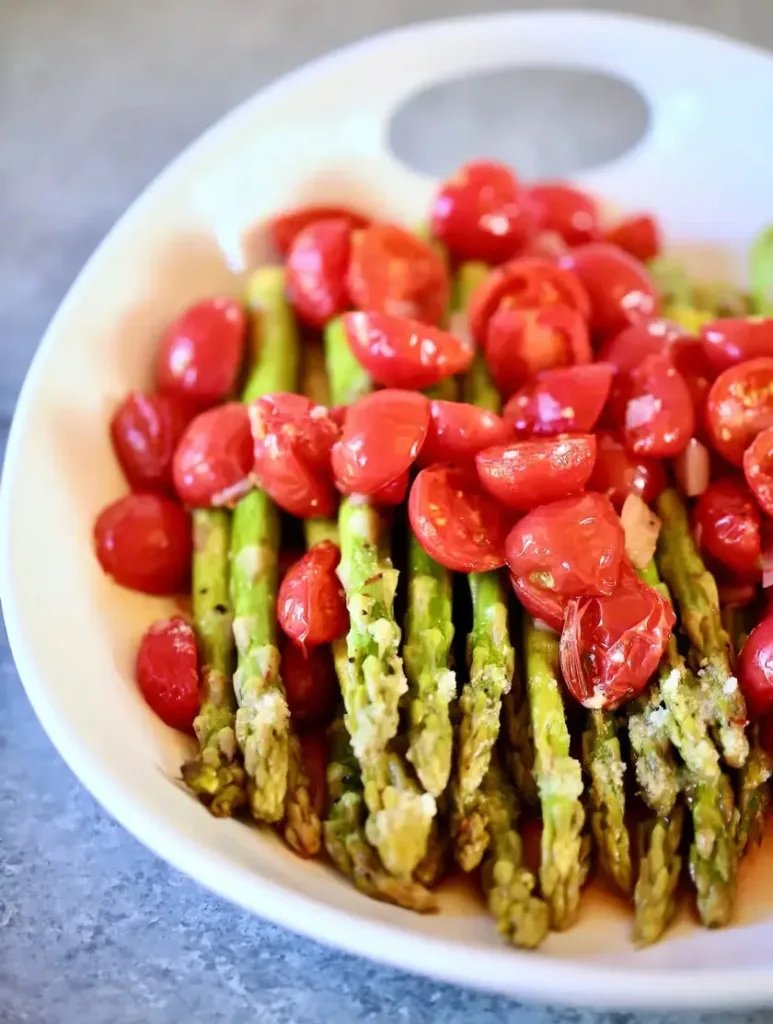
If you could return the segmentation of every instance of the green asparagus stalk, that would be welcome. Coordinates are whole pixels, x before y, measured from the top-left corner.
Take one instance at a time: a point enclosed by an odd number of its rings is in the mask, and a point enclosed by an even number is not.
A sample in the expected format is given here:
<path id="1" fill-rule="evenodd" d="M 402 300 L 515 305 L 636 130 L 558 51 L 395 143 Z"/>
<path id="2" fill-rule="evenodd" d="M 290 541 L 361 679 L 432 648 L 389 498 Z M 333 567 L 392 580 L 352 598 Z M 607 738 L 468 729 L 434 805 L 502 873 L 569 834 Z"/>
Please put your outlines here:
<path id="1" fill-rule="evenodd" d="M 634 893 L 635 918 L 634 939 L 639 946 L 655 943 L 662 935 L 675 915 L 677 904 L 677 889 L 682 867 L 680 851 L 684 822 L 684 806 L 679 801 L 668 816 L 654 816 L 643 823 L 640 832 L 640 855 L 639 874 Z"/>
<path id="2" fill-rule="evenodd" d="M 235 726 L 236 701 L 231 681 L 234 653 L 231 604 L 228 589 L 228 557 L 231 515 L 224 509 L 200 509 L 193 512 L 194 543 L 192 604 L 194 621 L 201 658 L 201 708 L 193 724 L 200 747 L 198 756 L 182 765 L 183 779 L 216 816 L 229 816 L 247 802 L 246 779 L 236 743 Z"/>
<path id="3" fill-rule="evenodd" d="M 425 853 L 414 872 L 415 880 L 430 889 L 435 887 L 447 873 L 449 867 L 451 847 L 448 814 L 448 801 L 445 794 L 439 799 L 437 812 L 432 824 Z"/>
<path id="4" fill-rule="evenodd" d="M 289 734 L 287 785 L 285 802 L 283 832 L 286 840 L 291 847 L 303 857 L 313 857 L 320 851 L 322 840 L 322 825 L 313 804 L 310 781 L 305 765 L 301 743 L 295 732 L 291 727 Z"/>
<path id="5" fill-rule="evenodd" d="M 531 806 L 538 806 L 539 800 L 534 775 L 534 745 L 531 727 L 531 713 L 517 665 L 511 690 L 503 699 L 503 758 L 519 796 L 524 802 Z"/>
<path id="6" fill-rule="evenodd" d="M 629 834 L 625 822 L 625 794 L 624 779 L 625 763 L 622 758 L 615 715 L 595 709 L 588 714 L 587 727 L 583 737 L 584 761 L 590 780 L 591 825 L 603 868 L 622 893 L 629 894 L 632 886 L 632 870 Z"/>
<path id="7" fill-rule="evenodd" d="M 753 242 L 750 252 L 750 266 L 751 296 L 753 311 L 756 315 L 767 316 L 773 315 L 773 227 L 768 227 L 761 232 Z"/>
<path id="8" fill-rule="evenodd" d="M 541 890 L 550 908 L 551 926 L 559 931 L 568 928 L 577 918 L 581 886 L 584 879 L 583 840 L 584 809 L 580 799 L 583 790 L 581 765 L 569 754 L 570 741 L 559 682 L 559 636 L 538 624 L 529 616 L 524 617 L 524 657 L 535 747 L 535 775 L 542 808 L 543 825 L 540 874 Z"/>
<path id="9" fill-rule="evenodd" d="M 341 319 L 335 319 L 326 325 L 324 333 L 324 352 L 332 405 L 349 405 L 372 390 L 372 383 L 368 375 L 357 360 L 350 347 Z"/>
<path id="10" fill-rule="evenodd" d="M 681 785 L 679 770 L 674 758 L 670 733 L 668 714 L 664 707 L 658 679 L 652 681 L 647 691 L 639 698 L 631 703 L 628 715 L 628 733 L 638 788 L 645 803 L 659 816 L 665 818 L 669 817 L 677 799 Z"/>

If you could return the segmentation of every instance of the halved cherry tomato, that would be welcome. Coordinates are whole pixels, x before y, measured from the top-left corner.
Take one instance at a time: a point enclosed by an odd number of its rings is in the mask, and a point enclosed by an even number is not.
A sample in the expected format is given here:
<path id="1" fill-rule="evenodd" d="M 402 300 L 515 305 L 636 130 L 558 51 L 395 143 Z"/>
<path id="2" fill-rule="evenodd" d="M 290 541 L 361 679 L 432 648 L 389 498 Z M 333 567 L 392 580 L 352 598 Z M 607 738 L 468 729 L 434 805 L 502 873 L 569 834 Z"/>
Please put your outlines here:
<path id="1" fill-rule="evenodd" d="M 152 624 L 146 631 L 141 641 L 136 660 L 136 681 L 146 702 L 167 725 L 184 732 L 191 732 L 200 706 L 197 641 L 193 629 L 183 618 L 176 616 Z"/>
<path id="2" fill-rule="evenodd" d="M 483 449 L 505 441 L 512 435 L 512 430 L 501 417 L 490 411 L 467 403 L 439 400 L 433 400 L 430 405 L 430 422 L 428 432 L 417 461 L 421 467 L 440 462 L 463 463 L 471 461 L 477 453 Z"/>
<path id="3" fill-rule="evenodd" d="M 440 464 L 422 470 L 415 479 L 409 497 L 408 508 L 411 527 L 419 543 L 438 563 L 453 571 L 464 572 L 486 572 L 501 567 L 505 562 L 504 548 L 509 526 L 509 517 L 483 490 L 473 467 Z"/>
<path id="4" fill-rule="evenodd" d="M 397 506 L 403 503 L 407 494 L 410 483 L 410 471 L 406 470 L 403 474 L 379 489 L 369 496 L 372 504 L 376 506 L 389 507 Z"/>
<path id="5" fill-rule="evenodd" d="M 673 342 L 670 348 L 670 355 L 674 366 L 684 379 L 690 393 L 695 413 L 697 437 L 705 436 L 704 422 L 707 396 L 713 382 L 716 378 L 716 372 L 706 356 L 700 340 L 696 338 L 683 337 Z"/>
<path id="6" fill-rule="evenodd" d="M 364 227 L 369 223 L 369 218 L 346 207 L 334 206 L 308 206 L 283 214 L 272 219 L 269 224 L 269 231 L 274 247 L 282 257 L 286 256 L 298 234 L 311 225 L 321 220 L 344 219 L 352 230 Z"/>
<path id="7" fill-rule="evenodd" d="M 259 397 L 248 406 L 252 434 L 255 444 L 255 461 L 262 460 L 264 449 L 273 445 L 280 434 L 288 441 L 311 470 L 324 474 L 330 474 L 331 450 L 341 431 L 331 417 L 326 407 L 316 404 L 304 396 L 291 393 L 275 393 Z"/>
<path id="8" fill-rule="evenodd" d="M 773 358 L 760 358 L 731 367 L 722 373 L 713 384 L 708 394 L 706 406 L 707 425 L 712 445 L 728 461 L 737 466 L 742 466 L 744 453 L 757 435 L 773 425 Z"/>
<path id="9" fill-rule="evenodd" d="M 578 312 L 587 320 L 590 315 L 590 299 L 574 273 L 561 269 L 552 261 L 537 257 L 523 257 L 509 262 L 491 271 L 476 289 L 471 297 L 468 310 L 469 327 L 473 338 L 481 348 L 485 347 L 488 324 L 494 313 L 503 305 L 509 308 L 531 309 L 557 305 L 568 306 Z"/>
<path id="10" fill-rule="evenodd" d="M 145 491 L 160 490 L 166 492 L 173 492 L 172 465 L 174 453 L 191 416 L 191 411 L 187 403 L 174 396 L 136 391 L 128 395 L 114 413 L 110 423 L 111 440 L 118 461 L 132 489 Z"/>
<path id="11" fill-rule="evenodd" d="M 615 709 L 621 702 L 637 695 L 646 687 L 662 656 L 675 621 L 672 606 L 657 590 L 642 582 L 628 566 L 621 574 L 620 581 L 611 595 L 573 598 L 568 605 L 560 643 L 561 669 L 567 688 L 580 703 L 589 708 Z"/>
<path id="12" fill-rule="evenodd" d="M 773 318 L 756 317 L 719 319 L 702 327 L 700 331 L 700 337 L 707 357 L 717 373 L 744 362 L 763 357 L 773 357 Z"/>
<path id="13" fill-rule="evenodd" d="M 773 517 L 773 426 L 759 434 L 750 445 L 744 454 L 743 461 L 744 474 L 752 492 L 762 510 L 768 515 Z"/>
<path id="14" fill-rule="evenodd" d="M 252 486 L 251 476 L 254 460 L 254 447 L 247 408 L 239 403 L 228 403 L 199 414 L 188 426 L 177 448 L 173 463 L 173 478 L 177 494 L 184 503 L 192 507 L 205 507 L 235 504 Z"/>
<path id="15" fill-rule="evenodd" d="M 278 575 L 280 586 L 282 581 L 287 574 L 303 556 L 305 552 L 303 549 L 295 546 L 287 547 L 283 545 L 280 549 L 278 555 Z"/>
<path id="16" fill-rule="evenodd" d="M 598 421 L 608 397 L 612 380 L 612 367 L 601 362 L 585 365 L 579 365 L 544 371 L 514 394 L 505 407 L 504 417 L 514 430 L 517 438 L 546 437 L 564 433 L 590 433 Z"/>
<path id="17" fill-rule="evenodd" d="M 456 260 L 480 260 L 494 265 L 518 254 L 536 232 L 537 222 L 533 205 L 510 169 L 502 164 L 480 161 L 467 164 L 442 184 L 432 203 L 430 218 L 432 235 L 442 242 Z"/>
<path id="18" fill-rule="evenodd" d="M 233 392 L 242 362 L 246 334 L 247 318 L 242 305 L 233 299 L 220 297 L 204 300 L 191 306 L 168 327 L 161 340 L 156 359 L 156 375 L 158 386 L 161 391 L 182 396 L 204 404 L 215 403 L 227 397 Z"/>
<path id="19" fill-rule="evenodd" d="M 478 453 L 474 461 L 483 487 L 501 503 L 518 511 L 528 511 L 546 503 L 567 497 L 583 490 L 592 470 L 596 455 L 596 443 L 594 435 L 581 435 L 522 441 L 488 448 Z"/>
<path id="20" fill-rule="evenodd" d="M 447 268 L 435 249 L 415 235 L 402 228 L 388 224 L 374 224 L 352 235 L 351 254 L 347 282 L 353 304 L 360 309 L 409 318 L 433 325 L 440 324 L 447 308 L 450 292 L 450 282 Z"/>
<path id="21" fill-rule="evenodd" d="M 95 522 L 93 532 L 96 555 L 103 570 L 123 587 L 151 594 L 172 595 L 185 592 L 188 588 L 192 550 L 192 533 L 190 517 L 178 503 L 162 495 L 133 493 L 117 500 L 102 511 Z"/>
<path id="22" fill-rule="evenodd" d="M 466 372 L 472 361 L 476 349 L 470 340 L 413 319 L 376 312 L 356 312 L 343 314 L 342 321 L 347 337 L 356 358 L 376 383 L 394 388 L 426 389 L 451 376 Z"/>
<path id="23" fill-rule="evenodd" d="M 660 228 L 654 217 L 649 214 L 641 214 L 624 219 L 605 233 L 604 241 L 622 249 L 638 260 L 644 263 L 657 257 L 661 253 L 662 243 Z"/>
<path id="24" fill-rule="evenodd" d="M 759 510 L 749 489 L 742 480 L 729 477 L 712 481 L 704 492 L 698 497 L 694 511 L 698 542 L 699 546 L 724 565 L 739 572 L 754 572 L 759 570 L 761 557 L 761 519 Z"/>
<path id="25" fill-rule="evenodd" d="M 624 533 L 618 517 L 610 501 L 601 495 L 588 493 L 544 505 L 527 514 L 513 528 L 507 538 L 506 555 L 517 596 L 528 611 L 560 631 L 568 599 L 579 596 L 611 594 L 617 583 L 624 551 Z"/>
<path id="26" fill-rule="evenodd" d="M 686 337 L 683 330 L 671 321 L 656 317 L 625 327 L 620 331 L 606 338 L 598 352 L 598 359 L 612 365 L 616 372 L 628 374 L 637 368 L 646 357 L 670 351 L 673 346 Z"/>
<path id="27" fill-rule="evenodd" d="M 325 728 L 317 728 L 310 731 L 305 731 L 300 734 L 299 738 L 301 746 L 304 765 L 308 779 L 312 805 L 320 821 L 324 818 L 326 805 L 326 781 L 328 762 L 328 748 Z"/>
<path id="28" fill-rule="evenodd" d="M 330 541 L 323 541 L 309 549 L 286 574 L 280 586 L 277 604 L 277 613 L 279 624 L 286 635 L 301 647 L 308 648 L 331 642 L 347 633 L 349 621 L 344 592 L 335 571 L 340 561 L 340 549 Z"/>
<path id="29" fill-rule="evenodd" d="M 288 434 L 281 432 L 270 436 L 266 443 L 256 445 L 253 473 L 255 480 L 260 488 L 265 491 L 278 506 L 297 518 L 324 518 L 334 515 L 338 504 L 338 497 L 329 475 L 330 469 L 323 472 L 311 465 L 304 457 L 303 451 Z"/>
<path id="30" fill-rule="evenodd" d="M 558 259 L 558 266 L 576 275 L 590 298 L 591 308 L 590 326 L 593 333 L 602 339 L 619 332 L 630 324 L 644 321 L 657 314 L 659 305 L 656 289 L 645 267 L 638 261 L 618 247 L 604 243 L 593 243 L 573 249 Z"/>
<path id="31" fill-rule="evenodd" d="M 695 417 L 690 393 L 684 380 L 672 364 L 669 354 L 649 355 L 631 375 L 630 388 L 627 395 L 623 433 L 625 442 L 631 452 L 641 456 L 664 457 L 676 455 L 684 449 L 694 433 Z"/>
<path id="32" fill-rule="evenodd" d="M 591 196 L 567 184 L 559 182 L 533 185 L 528 190 L 528 196 L 534 202 L 538 215 L 540 229 L 558 233 L 570 247 L 596 241 L 600 238 L 599 216 L 597 204 Z"/>
<path id="33" fill-rule="evenodd" d="M 370 495 L 402 476 L 414 462 L 427 434 L 430 416 L 429 400 L 417 392 L 393 389 L 385 389 L 365 396 L 350 406 L 341 438 L 334 446 L 332 452 L 332 466 L 336 484 L 343 493 Z"/>
<path id="34" fill-rule="evenodd" d="M 291 718 L 300 725 L 325 722 L 333 713 L 340 695 L 330 646 L 325 645 L 304 650 L 289 639 L 280 634 L 279 644 L 281 660 L 281 674 Z"/>
<path id="35" fill-rule="evenodd" d="M 744 644 L 739 657 L 738 670 L 739 683 L 750 713 L 755 718 L 767 715 L 773 708 L 773 616 L 767 616 L 752 631 Z"/>
<path id="36" fill-rule="evenodd" d="M 558 305 L 532 309 L 509 308 L 503 303 L 492 315 L 488 323 L 485 350 L 487 363 L 497 388 L 504 398 L 508 398 L 529 378 L 544 370 L 576 364 L 590 363 L 593 355 L 586 322 L 577 311 L 567 306 Z"/>
<path id="37" fill-rule="evenodd" d="M 350 306 L 346 279 L 350 252 L 351 224 L 343 219 L 327 219 L 313 222 L 296 236 L 288 252 L 286 266 L 288 298 L 301 319 L 310 326 L 320 328 Z"/>
<path id="38" fill-rule="evenodd" d="M 587 483 L 587 489 L 605 494 L 619 511 L 629 494 L 636 494 L 646 503 L 651 505 L 666 486 L 667 478 L 665 468 L 660 461 L 642 456 L 633 456 L 614 432 L 603 430 L 596 433 L 597 455 L 593 471 Z"/>

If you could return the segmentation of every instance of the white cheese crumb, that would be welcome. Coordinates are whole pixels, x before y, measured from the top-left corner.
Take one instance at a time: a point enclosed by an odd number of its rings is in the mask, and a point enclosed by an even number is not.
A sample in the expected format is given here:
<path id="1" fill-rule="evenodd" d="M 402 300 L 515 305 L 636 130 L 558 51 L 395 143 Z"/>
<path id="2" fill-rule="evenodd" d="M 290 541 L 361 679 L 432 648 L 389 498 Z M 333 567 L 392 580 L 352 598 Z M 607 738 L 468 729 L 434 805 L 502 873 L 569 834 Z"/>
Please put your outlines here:
<path id="1" fill-rule="evenodd" d="M 725 683 L 723 687 L 723 694 L 728 695 L 734 693 L 738 688 L 738 683 L 736 677 L 730 676 Z"/>
<path id="2" fill-rule="evenodd" d="M 675 696 L 680 680 L 680 673 L 678 669 L 673 668 L 666 679 L 662 682 L 661 687 L 665 693 L 671 696 Z"/>

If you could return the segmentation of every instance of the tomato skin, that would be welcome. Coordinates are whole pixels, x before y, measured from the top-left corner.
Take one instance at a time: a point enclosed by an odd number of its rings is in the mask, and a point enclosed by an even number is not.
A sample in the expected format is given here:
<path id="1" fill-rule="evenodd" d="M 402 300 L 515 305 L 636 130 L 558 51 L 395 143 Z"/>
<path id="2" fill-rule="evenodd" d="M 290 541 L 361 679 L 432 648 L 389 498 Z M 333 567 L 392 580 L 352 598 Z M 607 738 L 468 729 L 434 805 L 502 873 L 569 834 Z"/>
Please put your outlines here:
<path id="1" fill-rule="evenodd" d="M 388 388 L 426 389 L 451 376 L 466 372 L 475 354 L 475 348 L 470 340 L 412 319 L 375 312 L 355 312 L 343 314 L 342 322 L 354 355 L 375 382 Z"/>
<path id="2" fill-rule="evenodd" d="M 303 732 L 299 735 L 304 765 L 308 779 L 312 805 L 319 819 L 323 821 L 325 814 L 327 786 L 328 748 L 325 728 L 313 728 Z"/>
<path id="3" fill-rule="evenodd" d="M 752 630 L 741 651 L 738 666 L 738 680 L 750 714 L 754 718 L 765 716 L 773 709 L 773 617 L 769 616 L 765 618 Z"/>
<path id="4" fill-rule="evenodd" d="M 626 407 L 623 431 L 624 441 L 631 452 L 638 456 L 667 457 L 676 455 L 684 449 L 695 431 L 695 416 L 690 392 L 684 380 L 675 368 L 669 354 L 649 355 L 631 375 Z"/>
<path id="5" fill-rule="evenodd" d="M 227 403 L 200 414 L 189 424 L 177 448 L 173 462 L 173 477 L 176 491 L 181 500 L 190 507 L 231 506 L 250 489 L 254 457 L 254 447 L 247 408 L 239 403 Z"/>
<path id="6" fill-rule="evenodd" d="M 706 403 L 706 422 L 711 443 L 718 453 L 734 466 L 742 466 L 745 451 L 757 435 L 773 425 L 773 358 L 760 358 L 731 367 L 719 375 L 709 391 Z"/>
<path id="7" fill-rule="evenodd" d="M 322 723 L 331 718 L 340 695 L 330 646 L 325 645 L 304 650 L 280 633 L 279 644 L 281 660 L 281 674 L 287 702 L 292 720 L 300 726 Z"/>
<path id="8" fill-rule="evenodd" d="M 590 325 L 593 333 L 602 339 L 618 332 L 633 323 L 640 323 L 657 314 L 659 304 L 655 286 L 645 268 L 640 262 L 618 247 L 604 243 L 592 243 L 571 250 L 558 259 L 558 266 L 575 274 L 589 296 L 591 307 Z"/>
<path id="9" fill-rule="evenodd" d="M 443 243 L 456 261 L 478 260 L 491 264 L 498 264 L 518 254 L 537 231 L 536 213 L 527 193 L 522 190 L 514 174 L 507 166 L 493 162 L 479 161 L 467 164 L 442 184 L 432 203 L 430 215 L 432 235 Z"/>
<path id="10" fill-rule="evenodd" d="M 163 495 L 131 493 L 107 506 L 95 520 L 93 534 L 96 554 L 102 568 L 118 584 L 129 589 L 155 595 L 174 595 L 183 593 L 188 589 L 192 551 L 192 531 L 190 517 L 178 503 Z"/>
<path id="11" fill-rule="evenodd" d="M 278 506 L 290 514 L 302 519 L 332 517 L 336 512 L 339 500 L 328 473 L 323 473 L 309 465 L 298 446 L 286 433 L 274 434 L 272 443 L 257 447 L 253 471 L 254 480 Z"/>
<path id="12" fill-rule="evenodd" d="M 283 435 L 311 470 L 324 474 L 330 472 L 331 450 L 340 433 L 340 429 L 333 420 L 327 408 L 316 404 L 303 395 L 288 393 L 274 393 L 257 398 L 248 407 L 256 460 L 261 460 L 264 449 L 274 444 L 278 435 Z"/>
<path id="13" fill-rule="evenodd" d="M 504 410 L 504 418 L 514 431 L 516 438 L 549 437 L 564 433 L 590 433 L 600 417 L 608 397 L 612 381 L 612 368 L 606 363 L 593 363 L 544 371 L 526 384 L 510 398 Z"/>
<path id="14" fill-rule="evenodd" d="M 490 447 L 478 453 L 475 459 L 477 471 L 483 487 L 495 498 L 507 507 L 523 512 L 582 491 L 592 471 L 596 456 L 596 440 L 592 434 L 523 441 Z"/>
<path id="15" fill-rule="evenodd" d="M 657 257 L 662 249 L 662 237 L 659 225 L 653 216 L 649 214 L 640 214 L 625 219 L 605 233 L 604 241 L 620 248 L 638 260 L 644 263 Z"/>
<path id="16" fill-rule="evenodd" d="M 128 395 L 114 413 L 110 423 L 111 440 L 118 461 L 131 488 L 140 491 L 158 490 L 167 493 L 173 493 L 172 463 L 175 450 L 191 417 L 191 411 L 188 405 L 174 396 L 136 391 Z"/>
<path id="17" fill-rule="evenodd" d="M 740 572 L 754 572 L 759 570 L 761 557 L 761 521 L 760 514 L 751 492 L 742 480 L 729 477 L 712 481 L 696 502 L 694 513 L 699 546 L 723 565 Z"/>
<path id="18" fill-rule="evenodd" d="M 332 206 L 309 206 L 290 211 L 274 218 L 269 223 L 269 233 L 275 249 L 282 257 L 286 257 L 297 235 L 314 223 L 323 220 L 337 219 L 347 222 L 351 230 L 362 228 L 369 223 L 369 218 L 348 208 Z"/>
<path id="19" fill-rule="evenodd" d="M 243 358 L 247 324 L 247 318 L 241 303 L 229 298 L 218 297 L 197 302 L 172 322 L 162 337 L 156 357 L 156 379 L 160 391 L 190 399 L 204 405 L 212 404 L 226 398 L 233 393 Z"/>
<path id="20" fill-rule="evenodd" d="M 165 724 L 182 732 L 192 732 L 194 719 L 200 708 L 197 642 L 193 629 L 182 617 L 174 617 L 153 623 L 144 634 L 137 654 L 135 675 L 138 686 L 146 702 Z"/>
<path id="21" fill-rule="evenodd" d="M 744 454 L 743 461 L 744 473 L 748 484 L 761 509 L 769 516 L 773 517 L 773 426 L 760 433 L 750 445 Z"/>
<path id="22" fill-rule="evenodd" d="M 702 439 L 706 438 L 704 424 L 707 397 L 713 382 L 716 378 L 716 372 L 706 356 L 700 339 L 684 337 L 675 341 L 670 348 L 670 355 L 674 366 L 684 379 L 691 397 L 696 421 L 696 436 Z"/>
<path id="23" fill-rule="evenodd" d="M 410 471 L 406 470 L 403 474 L 380 488 L 369 496 L 371 504 L 381 507 L 394 507 L 402 504 L 406 497 L 410 484 Z"/>
<path id="24" fill-rule="evenodd" d="M 491 271 L 476 289 L 470 299 L 468 310 L 469 329 L 477 345 L 482 348 L 486 347 L 488 324 L 495 312 L 503 305 L 507 308 L 532 309 L 555 305 L 569 306 L 587 320 L 590 315 L 590 299 L 574 273 L 559 268 L 554 261 L 537 257 L 523 257 L 510 261 Z"/>
<path id="25" fill-rule="evenodd" d="M 450 281 L 447 268 L 435 249 L 415 235 L 397 226 L 388 224 L 373 224 L 352 236 L 347 285 L 353 304 L 361 310 L 411 318 L 436 327 L 444 317 L 450 297 Z"/>
<path id="26" fill-rule="evenodd" d="M 311 548 L 290 568 L 280 585 L 277 604 L 277 614 L 280 627 L 293 642 L 305 649 L 329 643 L 347 633 L 349 625 L 349 618 L 343 589 L 335 571 L 340 561 L 340 549 L 330 541 L 322 541 Z"/>
<path id="27" fill-rule="evenodd" d="M 773 318 L 754 317 L 740 318 L 719 319 L 702 327 L 700 331 L 700 337 L 706 356 L 717 374 L 731 367 L 750 360 L 765 357 L 773 357 Z"/>
<path id="28" fill-rule="evenodd" d="M 345 219 L 316 220 L 297 234 L 288 252 L 286 266 L 288 298 L 300 318 L 311 327 L 321 328 L 331 319 L 347 309 L 350 303 L 346 280 L 350 250 L 351 226 Z"/>
<path id="29" fill-rule="evenodd" d="M 599 349 L 597 358 L 612 365 L 616 373 L 630 374 L 649 356 L 671 352 L 673 346 L 686 337 L 682 329 L 670 321 L 658 317 L 654 317 L 647 320 L 624 327 L 621 331 L 606 338 Z"/>
<path id="30" fill-rule="evenodd" d="M 592 352 L 586 322 L 577 311 L 567 306 L 558 305 L 533 309 L 508 308 L 504 303 L 493 314 L 488 322 L 485 350 L 487 363 L 497 388 L 504 397 L 508 398 L 531 377 L 544 370 L 575 364 L 586 364 L 592 361 Z"/>
<path id="31" fill-rule="evenodd" d="M 332 467 L 336 486 L 345 494 L 370 495 L 389 484 L 407 471 L 416 459 L 428 431 L 430 415 L 429 400 L 417 392 L 394 389 L 386 389 L 366 395 L 350 406 L 341 437 L 332 450 Z"/>
<path id="32" fill-rule="evenodd" d="M 662 656 L 675 622 L 675 615 L 669 602 L 656 590 L 639 579 L 630 567 L 621 572 L 621 579 L 611 595 L 574 598 L 569 601 L 560 644 L 560 659 L 563 678 L 570 692 L 583 705 L 590 708 L 614 709 L 622 702 L 636 696 L 646 687 Z"/>
<path id="33" fill-rule="evenodd" d="M 598 206 L 591 196 L 567 184 L 559 182 L 550 182 L 531 186 L 528 190 L 528 195 L 535 205 L 538 213 L 540 231 L 554 231 L 562 237 L 568 246 L 576 246 L 599 240 L 600 232 Z"/>
<path id="34" fill-rule="evenodd" d="M 479 451 L 492 445 L 504 442 L 511 437 L 512 431 L 504 419 L 492 412 L 467 403 L 439 400 L 433 400 L 430 404 L 430 421 L 427 435 L 417 459 L 418 466 L 427 466 L 440 462 L 463 463 L 471 461 Z"/>
<path id="35" fill-rule="evenodd" d="M 408 509 L 412 530 L 425 551 L 440 564 L 453 571 L 464 572 L 483 572 L 500 568 L 505 562 L 504 552 L 509 523 L 509 517 L 482 489 L 473 467 L 440 464 L 422 470 L 415 479 L 409 496 Z"/>
<path id="36" fill-rule="evenodd" d="M 645 456 L 639 457 L 631 454 L 615 432 L 604 430 L 596 432 L 597 454 L 593 471 L 587 483 L 587 490 L 600 492 L 608 497 L 619 512 L 628 494 L 637 494 L 647 505 L 652 505 L 666 485 L 667 477 L 663 464 L 659 461 Z"/>
<path id="37" fill-rule="evenodd" d="M 566 608 L 569 598 L 543 587 L 529 579 L 516 576 L 511 573 L 510 578 L 515 595 L 527 613 L 559 633 L 562 629 Z"/>

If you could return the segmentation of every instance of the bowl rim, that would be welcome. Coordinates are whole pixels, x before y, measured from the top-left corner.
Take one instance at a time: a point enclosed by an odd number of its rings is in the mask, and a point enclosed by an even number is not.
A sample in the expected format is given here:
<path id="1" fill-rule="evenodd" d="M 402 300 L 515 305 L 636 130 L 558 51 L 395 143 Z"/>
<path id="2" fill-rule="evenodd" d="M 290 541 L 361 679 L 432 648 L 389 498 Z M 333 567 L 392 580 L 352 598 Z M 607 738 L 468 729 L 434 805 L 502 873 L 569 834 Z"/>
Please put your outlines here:
<path id="1" fill-rule="evenodd" d="M 501 950 L 472 950 L 462 941 L 418 934 L 411 929 L 331 907 L 235 865 L 233 861 L 201 844 L 181 840 L 180 830 L 149 809 L 131 787 L 89 751 L 70 722 L 59 716 L 48 695 L 46 681 L 37 669 L 35 649 L 16 603 L 10 555 L 10 527 L 14 494 L 21 485 L 20 452 L 30 418 L 34 415 L 38 385 L 69 309 L 88 291 L 92 275 L 107 250 L 119 246 L 170 179 L 194 166 L 226 141 L 255 110 L 270 105 L 279 94 L 353 52 L 382 47 L 393 38 L 489 20 L 515 28 L 526 21 L 543 20 L 567 30 L 570 22 L 623 23 L 632 28 L 643 26 L 705 39 L 772 62 L 766 51 L 707 30 L 635 15 L 555 9 L 546 11 L 513 11 L 423 21 L 376 35 L 332 51 L 273 81 L 224 115 L 165 166 L 114 224 L 76 277 L 47 327 L 24 379 L 9 432 L 0 490 L 0 592 L 10 648 L 29 701 L 52 743 L 79 780 L 105 810 L 154 853 L 216 894 L 270 921 L 322 943 L 377 962 L 436 979 L 529 1000 L 609 1009 L 713 1009 L 758 1007 L 773 1002 L 773 973 L 765 968 L 665 970 L 645 968 L 641 970 L 524 952 L 503 946 Z"/>

